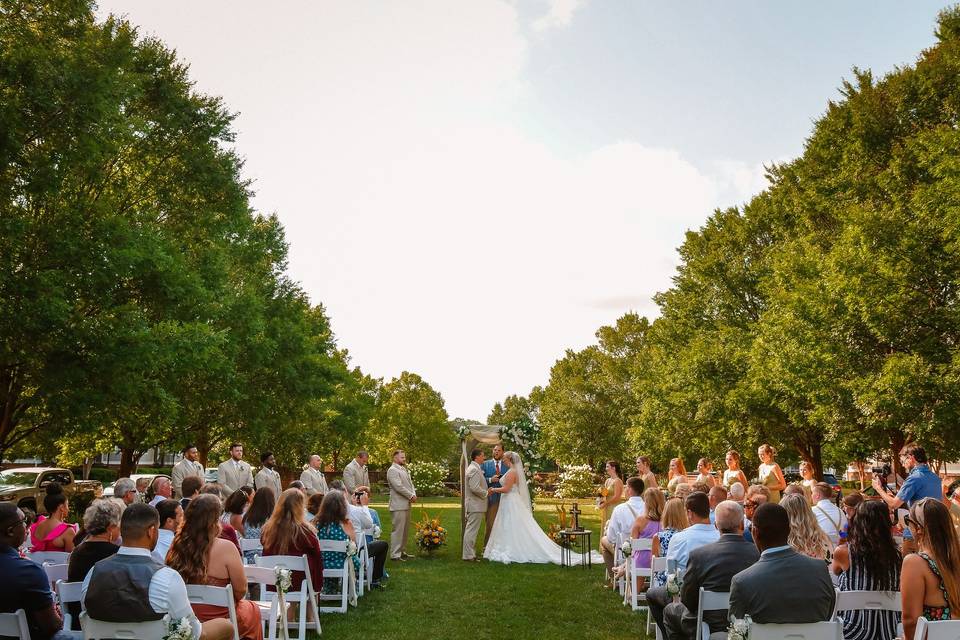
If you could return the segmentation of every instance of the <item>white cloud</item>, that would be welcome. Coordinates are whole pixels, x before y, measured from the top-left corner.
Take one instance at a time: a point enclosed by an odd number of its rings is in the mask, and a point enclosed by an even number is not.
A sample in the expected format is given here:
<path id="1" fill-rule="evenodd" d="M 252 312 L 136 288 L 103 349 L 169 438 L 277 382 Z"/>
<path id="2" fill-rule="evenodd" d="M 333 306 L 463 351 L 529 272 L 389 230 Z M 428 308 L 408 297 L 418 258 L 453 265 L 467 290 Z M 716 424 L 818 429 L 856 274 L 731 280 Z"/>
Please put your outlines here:
<path id="1" fill-rule="evenodd" d="M 575 12 L 585 6 L 587 0 L 548 0 L 548 12 L 533 22 L 533 27 L 535 31 L 541 32 L 557 28 L 564 28 L 570 25 Z"/>

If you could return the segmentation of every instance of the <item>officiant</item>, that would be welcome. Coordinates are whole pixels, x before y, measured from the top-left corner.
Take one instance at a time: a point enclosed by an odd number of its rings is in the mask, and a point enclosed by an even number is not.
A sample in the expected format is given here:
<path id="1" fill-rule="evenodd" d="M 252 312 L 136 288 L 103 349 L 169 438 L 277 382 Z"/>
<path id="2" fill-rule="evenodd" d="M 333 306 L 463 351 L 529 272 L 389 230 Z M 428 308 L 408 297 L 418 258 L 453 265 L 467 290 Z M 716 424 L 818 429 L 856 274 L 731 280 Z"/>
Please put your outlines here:
<path id="1" fill-rule="evenodd" d="M 493 446 L 492 455 L 492 459 L 484 461 L 482 467 L 483 473 L 489 487 L 492 488 L 497 488 L 501 487 L 500 480 L 507 467 L 502 461 L 504 450 L 502 444 L 497 444 Z M 485 522 L 485 535 L 484 544 L 488 541 L 492 531 L 494 523 L 499 507 L 501 493 L 491 493 L 488 498 L 488 505 Z"/>

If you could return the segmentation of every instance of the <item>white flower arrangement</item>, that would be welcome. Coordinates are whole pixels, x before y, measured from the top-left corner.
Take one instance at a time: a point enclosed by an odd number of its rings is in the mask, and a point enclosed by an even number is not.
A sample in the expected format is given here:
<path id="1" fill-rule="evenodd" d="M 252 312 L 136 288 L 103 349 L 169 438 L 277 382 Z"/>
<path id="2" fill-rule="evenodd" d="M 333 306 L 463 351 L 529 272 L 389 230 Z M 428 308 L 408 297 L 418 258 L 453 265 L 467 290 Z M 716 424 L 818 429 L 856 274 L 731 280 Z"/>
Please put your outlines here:
<path id="1" fill-rule="evenodd" d="M 466 440 L 471 434 L 471 428 L 465 425 L 461 425 L 461 426 L 457 428 L 457 435 L 460 440 Z"/>
<path id="2" fill-rule="evenodd" d="M 632 542 L 628 540 L 623 542 L 621 546 L 621 550 L 625 556 L 629 557 L 632 553 Z"/>
<path id="3" fill-rule="evenodd" d="M 588 464 L 567 466 L 559 475 L 555 497 L 562 499 L 570 499 L 583 498 L 595 495 L 595 474 Z"/>
<path id="4" fill-rule="evenodd" d="M 178 619 L 168 619 L 166 623 L 166 633 L 161 640 L 193 640 L 194 637 L 192 624 L 188 617 L 183 617 Z"/>
<path id="5" fill-rule="evenodd" d="M 669 573 L 666 578 L 666 589 L 669 596 L 674 597 L 679 595 L 683 582 L 682 577 L 675 573 Z"/>
<path id="6" fill-rule="evenodd" d="M 729 627 L 728 628 L 728 640 L 749 640 L 751 621 L 750 616 L 745 616 L 743 619 L 733 618 Z"/>
<path id="7" fill-rule="evenodd" d="M 290 569 L 280 566 L 274 568 L 275 576 L 275 586 L 280 593 L 285 593 L 290 589 L 292 582 L 292 573 Z"/>
<path id="8" fill-rule="evenodd" d="M 355 557 L 358 553 L 358 549 L 356 543 L 352 540 L 347 540 L 346 553 L 347 557 Z"/>

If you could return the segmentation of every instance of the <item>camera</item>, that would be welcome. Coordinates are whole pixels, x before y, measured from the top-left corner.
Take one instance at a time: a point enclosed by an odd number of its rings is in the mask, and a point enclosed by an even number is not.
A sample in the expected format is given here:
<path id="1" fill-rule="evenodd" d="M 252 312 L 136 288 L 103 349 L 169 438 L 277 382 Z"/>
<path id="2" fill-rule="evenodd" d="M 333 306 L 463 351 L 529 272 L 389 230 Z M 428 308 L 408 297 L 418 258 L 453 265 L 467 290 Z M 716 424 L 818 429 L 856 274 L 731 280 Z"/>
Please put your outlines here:
<path id="1" fill-rule="evenodd" d="M 880 476 L 884 481 L 891 474 L 892 470 L 890 463 L 883 463 L 882 466 L 873 466 L 871 469 L 873 476 Z"/>

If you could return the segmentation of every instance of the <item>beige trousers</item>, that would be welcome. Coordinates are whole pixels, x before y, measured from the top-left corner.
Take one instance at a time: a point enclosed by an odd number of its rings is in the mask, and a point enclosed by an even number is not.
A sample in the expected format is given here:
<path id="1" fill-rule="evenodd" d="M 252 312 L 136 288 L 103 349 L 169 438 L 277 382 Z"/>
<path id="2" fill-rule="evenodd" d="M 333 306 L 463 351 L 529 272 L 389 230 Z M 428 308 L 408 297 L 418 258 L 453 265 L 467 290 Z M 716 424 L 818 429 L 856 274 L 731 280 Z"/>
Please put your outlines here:
<path id="1" fill-rule="evenodd" d="M 498 502 L 488 505 L 485 522 L 486 526 L 485 531 L 484 546 L 488 542 L 492 531 L 499 507 L 499 500 Z"/>
<path id="2" fill-rule="evenodd" d="M 410 510 L 402 511 L 391 511 L 392 524 L 391 541 L 391 559 L 398 559 L 405 550 L 407 542 L 410 518 Z"/>
<path id="3" fill-rule="evenodd" d="M 601 551 L 606 567 L 608 576 L 613 576 L 613 571 L 616 551 L 612 543 L 608 540 L 606 536 L 602 536 L 600 540 L 600 545 Z"/>
<path id="4" fill-rule="evenodd" d="M 484 515 L 484 512 L 475 512 L 471 513 L 467 513 L 463 540 L 462 555 L 462 559 L 467 560 L 471 560 L 476 557 L 475 548 L 476 541 Z"/>

